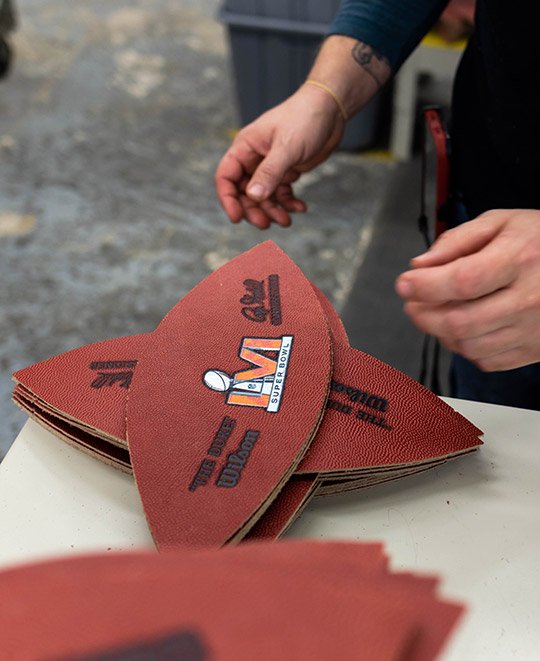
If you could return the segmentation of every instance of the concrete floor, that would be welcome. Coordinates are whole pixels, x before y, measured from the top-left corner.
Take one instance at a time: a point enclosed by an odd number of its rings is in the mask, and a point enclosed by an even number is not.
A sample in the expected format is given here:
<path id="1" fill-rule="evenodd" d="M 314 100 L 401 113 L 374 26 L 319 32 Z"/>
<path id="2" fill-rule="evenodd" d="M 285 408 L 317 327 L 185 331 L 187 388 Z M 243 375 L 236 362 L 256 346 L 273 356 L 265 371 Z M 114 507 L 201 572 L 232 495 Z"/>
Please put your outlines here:
<path id="1" fill-rule="evenodd" d="M 0 457 L 6 452 L 26 418 L 10 400 L 12 371 L 76 347 L 107 338 L 151 331 L 174 304 L 214 268 L 268 237 L 276 241 L 343 312 L 353 345 L 369 351 L 407 372 L 416 372 L 418 335 L 410 334 L 391 284 L 410 256 L 423 249 L 413 225 L 416 191 L 410 167 L 397 167 L 391 161 L 360 154 L 338 153 L 300 184 L 310 210 L 289 229 L 273 228 L 263 234 L 245 223 L 235 227 L 226 220 L 213 191 L 213 172 L 238 125 L 225 31 L 215 18 L 218 0 L 138 0 L 110 2 L 103 0 L 18 0 L 19 27 L 12 40 L 16 58 L 10 77 L 0 80 L 0 257 L 2 284 L 0 295 Z M 387 214 L 389 233 L 373 232 L 377 217 L 384 215 L 397 184 L 401 189 L 398 208 Z M 394 225 L 408 227 L 407 239 L 395 235 Z"/>

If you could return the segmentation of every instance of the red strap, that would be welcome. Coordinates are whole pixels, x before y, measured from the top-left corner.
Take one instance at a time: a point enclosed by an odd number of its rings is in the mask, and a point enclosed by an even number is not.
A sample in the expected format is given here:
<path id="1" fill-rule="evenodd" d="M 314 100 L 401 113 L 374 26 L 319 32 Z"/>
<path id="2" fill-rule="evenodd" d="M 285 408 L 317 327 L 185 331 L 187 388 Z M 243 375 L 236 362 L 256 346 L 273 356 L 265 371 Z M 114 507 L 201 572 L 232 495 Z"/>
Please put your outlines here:
<path id="1" fill-rule="evenodd" d="M 441 218 L 441 209 L 448 199 L 449 195 L 449 187 L 450 165 L 448 155 L 448 144 L 449 136 L 441 118 L 440 112 L 434 108 L 430 108 L 424 111 L 427 126 L 431 134 L 433 140 L 437 162 L 436 193 L 435 224 L 435 239 L 448 228 L 446 221 Z"/>

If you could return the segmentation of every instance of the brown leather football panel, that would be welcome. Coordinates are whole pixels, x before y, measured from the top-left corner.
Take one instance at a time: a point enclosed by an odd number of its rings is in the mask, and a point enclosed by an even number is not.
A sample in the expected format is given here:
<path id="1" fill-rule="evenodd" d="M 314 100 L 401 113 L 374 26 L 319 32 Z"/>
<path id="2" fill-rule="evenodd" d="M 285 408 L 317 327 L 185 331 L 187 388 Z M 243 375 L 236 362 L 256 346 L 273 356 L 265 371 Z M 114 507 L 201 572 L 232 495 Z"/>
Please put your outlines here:
<path id="1" fill-rule="evenodd" d="M 33 405 L 15 393 L 13 397 L 14 402 L 34 420 L 63 441 L 93 457 L 126 473 L 132 474 L 132 470 L 128 451 L 110 442 L 69 424 L 62 419 L 49 414 L 44 410 Z"/>
<path id="2" fill-rule="evenodd" d="M 127 338 L 112 339 L 79 348 L 51 358 L 16 372 L 12 377 L 49 406 L 65 413 L 66 417 L 83 421 L 88 425 L 116 437 L 125 438 L 125 407 L 126 393 L 131 381 L 137 360 L 148 339 L 148 333 Z"/>
<path id="3" fill-rule="evenodd" d="M 78 430 L 80 429 L 83 433 L 90 434 L 101 440 L 127 451 L 127 442 L 125 438 L 119 438 L 106 433 L 101 429 L 89 426 L 83 420 L 79 420 L 65 414 L 64 412 L 52 407 L 46 402 L 34 396 L 34 394 L 25 389 L 21 384 L 16 384 L 13 390 L 13 400 L 24 401 L 25 405 L 36 411 L 42 411 L 48 416 L 62 420 L 64 422 L 74 429 Z"/>
<path id="4" fill-rule="evenodd" d="M 334 348 L 334 371 L 326 412 L 315 442 L 297 470 L 300 473 L 322 473 L 329 471 L 411 463 L 424 461 L 456 454 L 483 444 L 478 437 L 482 432 L 423 386 L 390 366 L 365 353 L 337 343 Z"/>
<path id="5" fill-rule="evenodd" d="M 278 495 L 272 502 L 270 506 L 262 516 L 243 538 L 244 541 L 257 540 L 274 540 L 284 534 L 314 494 L 317 487 L 317 480 L 311 476 L 302 476 L 292 475 Z"/>
<path id="6" fill-rule="evenodd" d="M 127 407 L 127 436 L 135 477 L 152 533 L 160 547 L 222 545 L 239 531 L 267 504 L 294 469 L 315 434 L 323 412 L 331 369 L 331 347 L 326 320 L 311 285 L 298 268 L 274 243 L 266 242 L 232 260 L 195 287 L 161 322 L 142 353 L 130 389 Z M 271 385 L 271 394 L 258 390 Z"/>
<path id="7" fill-rule="evenodd" d="M 133 411 L 145 422 L 147 408 L 158 422 L 153 434 L 173 411 L 169 426 L 178 424 L 178 390 L 168 384 L 180 373 L 189 390 L 190 376 L 185 374 L 186 352 L 179 357 L 175 340 L 183 347 L 184 321 L 192 328 L 189 342 L 202 345 L 210 356 L 231 344 L 226 338 L 229 327 L 210 324 L 209 316 L 222 313 L 223 318 L 234 317 L 234 329 L 259 329 L 258 337 L 276 341 L 286 317 L 314 316 L 319 333 L 327 320 L 336 349 L 330 396 L 324 418 L 310 451 L 296 471 L 310 482 L 320 473 L 326 480 L 319 494 L 360 488 L 421 471 L 478 447 L 479 430 L 414 381 L 372 357 L 349 347 L 346 332 L 334 308 L 324 296 L 271 241 L 242 256 L 250 275 L 243 280 L 230 264 L 212 276 L 214 285 L 203 282 L 172 311 L 159 326 L 164 337 L 155 342 L 154 352 L 161 355 L 149 385 Z M 126 398 L 137 362 L 154 335 L 148 334 L 105 341 L 69 352 L 15 373 L 14 400 L 30 415 L 64 440 L 123 470 L 130 470 L 125 427 Z M 286 481 L 309 442 L 308 438 L 279 478 L 274 476 L 271 490 L 260 489 L 251 509 L 222 542 L 236 542 L 248 535 L 283 531 L 299 508 L 312 494 L 313 489 L 300 490 Z M 294 366 L 296 393 L 290 397 L 291 369 L 282 396 L 288 399 L 289 412 L 249 411 L 253 427 L 266 425 L 269 417 L 279 415 L 286 423 L 276 427 L 276 438 L 282 441 L 295 434 L 294 421 L 304 424 L 313 403 L 311 366 L 318 361 L 320 343 L 314 335 L 309 350 L 303 345 L 303 359 L 294 363 L 295 337 L 288 367 Z M 157 459 L 158 478 L 162 469 L 174 470 L 174 451 L 166 458 L 159 440 L 146 446 L 146 461 Z M 206 392 L 205 402 L 215 399 L 211 405 L 194 404 L 200 418 L 215 414 L 226 393 Z M 240 291 L 212 308 L 216 290 L 219 299 L 231 284 Z M 283 277 L 290 277 L 297 289 L 282 297 Z M 225 409 L 246 410 L 250 407 L 226 406 L 221 403 L 222 421 L 233 418 Z M 201 463 L 195 479 L 206 480 L 208 469 Z M 223 459 L 225 443 L 217 448 L 212 437 L 213 449 Z M 236 364 L 246 366 L 246 360 L 235 355 Z M 269 273 L 275 262 L 284 271 Z M 310 303 L 302 308 L 298 301 L 308 297 Z M 167 502 L 168 492 L 160 492 L 161 502 Z M 270 353 L 261 351 L 257 357 L 272 358 Z M 166 366 L 161 375 L 159 361 Z M 208 455 L 206 460 L 213 462 L 215 455 Z"/>

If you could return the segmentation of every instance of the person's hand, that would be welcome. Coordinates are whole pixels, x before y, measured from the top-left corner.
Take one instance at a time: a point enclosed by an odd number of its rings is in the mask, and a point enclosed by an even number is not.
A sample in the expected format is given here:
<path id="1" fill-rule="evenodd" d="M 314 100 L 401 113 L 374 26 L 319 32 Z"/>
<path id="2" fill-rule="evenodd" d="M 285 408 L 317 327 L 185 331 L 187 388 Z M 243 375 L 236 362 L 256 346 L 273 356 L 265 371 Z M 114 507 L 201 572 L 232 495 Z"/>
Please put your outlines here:
<path id="1" fill-rule="evenodd" d="M 411 263 L 412 270 L 405 272 L 397 279 L 396 290 L 406 301 L 405 310 L 419 329 L 438 338 L 446 347 L 472 361 L 482 370 L 487 372 L 512 369 L 540 361 L 540 210 L 493 210 L 442 235 L 428 252 L 413 259 Z"/>
<path id="2" fill-rule="evenodd" d="M 312 85 L 304 85 L 283 103 L 267 112 L 239 132 L 231 146 L 222 158 L 215 175 L 216 190 L 223 209 L 233 223 L 245 219 L 261 229 L 267 229 L 272 221 L 285 227 L 291 224 L 290 213 L 306 211 L 305 202 L 295 197 L 291 185 L 302 173 L 310 170 L 327 158 L 337 146 L 343 133 L 344 122 L 339 109 L 333 98 L 324 90 Z"/>
<path id="3" fill-rule="evenodd" d="M 448 42 L 451 42 L 469 37 L 474 27 L 475 0 L 451 0 L 443 12 L 433 28 L 436 33 Z"/>

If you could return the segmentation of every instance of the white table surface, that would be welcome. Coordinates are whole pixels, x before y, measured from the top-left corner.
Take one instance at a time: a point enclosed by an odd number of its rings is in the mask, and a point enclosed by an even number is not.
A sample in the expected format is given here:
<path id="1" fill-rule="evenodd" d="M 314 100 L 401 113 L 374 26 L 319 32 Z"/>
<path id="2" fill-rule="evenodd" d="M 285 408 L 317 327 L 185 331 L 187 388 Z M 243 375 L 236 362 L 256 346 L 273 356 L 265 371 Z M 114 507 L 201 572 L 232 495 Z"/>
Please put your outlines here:
<path id="1" fill-rule="evenodd" d="M 288 532 L 288 537 L 383 541 L 393 568 L 440 575 L 442 596 L 466 603 L 467 612 L 440 658 L 446 661 L 540 660 L 540 413 L 458 400 L 446 400 L 485 432 L 485 444 L 480 451 L 419 475 L 345 495 L 315 499 Z M 0 568 L 62 554 L 154 548 L 133 479 L 68 446 L 32 421 L 27 422 L 0 466 Z"/>

